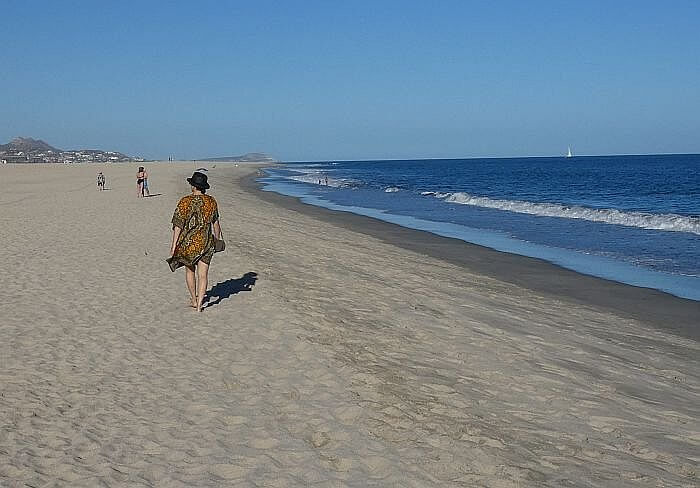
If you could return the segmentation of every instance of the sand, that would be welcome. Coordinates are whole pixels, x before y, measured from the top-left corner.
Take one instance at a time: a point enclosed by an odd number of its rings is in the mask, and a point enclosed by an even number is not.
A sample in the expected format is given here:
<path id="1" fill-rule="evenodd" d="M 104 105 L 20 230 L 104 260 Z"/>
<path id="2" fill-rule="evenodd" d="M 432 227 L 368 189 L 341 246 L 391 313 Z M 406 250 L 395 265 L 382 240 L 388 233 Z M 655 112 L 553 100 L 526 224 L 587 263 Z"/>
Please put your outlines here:
<path id="1" fill-rule="evenodd" d="M 148 164 L 152 198 L 136 199 L 135 165 L 0 165 L 0 243 L 5 273 L 0 320 L 0 486 L 294 486 L 643 487 L 698 486 L 700 449 L 700 353 L 697 340 L 673 327 L 675 321 L 691 324 L 698 305 L 662 295 L 649 319 L 631 312 L 649 300 L 648 292 L 624 286 L 624 304 L 602 303 L 576 291 L 557 291 L 506 273 L 508 268 L 441 258 L 439 251 L 397 245 L 377 231 L 361 232 L 362 222 L 302 210 L 291 199 L 271 198 L 250 187 L 249 177 L 258 170 L 256 165 L 209 164 L 213 195 L 219 202 L 228 249 L 212 261 L 210 305 L 200 314 L 189 308 L 182 269 L 172 274 L 166 265 L 173 205 L 189 190 L 184 178 L 202 163 Z M 106 172 L 108 192 L 97 192 L 95 178 L 98 170 Z M 448 257 L 475 251 L 473 247 L 452 242 Z M 542 262 L 537 275 L 550 274 Z"/>

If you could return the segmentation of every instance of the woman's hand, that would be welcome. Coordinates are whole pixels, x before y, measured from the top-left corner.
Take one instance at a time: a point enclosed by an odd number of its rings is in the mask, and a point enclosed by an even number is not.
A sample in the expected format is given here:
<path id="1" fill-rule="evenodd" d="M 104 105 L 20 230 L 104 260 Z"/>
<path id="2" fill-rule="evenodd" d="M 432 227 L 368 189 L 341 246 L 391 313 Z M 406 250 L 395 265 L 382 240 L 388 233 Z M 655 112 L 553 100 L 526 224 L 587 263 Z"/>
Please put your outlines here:
<path id="1" fill-rule="evenodd" d="M 174 256 L 176 250 L 177 244 L 180 234 L 182 230 L 181 228 L 177 226 L 173 226 L 173 233 L 171 243 L 170 253 L 170 257 Z"/>

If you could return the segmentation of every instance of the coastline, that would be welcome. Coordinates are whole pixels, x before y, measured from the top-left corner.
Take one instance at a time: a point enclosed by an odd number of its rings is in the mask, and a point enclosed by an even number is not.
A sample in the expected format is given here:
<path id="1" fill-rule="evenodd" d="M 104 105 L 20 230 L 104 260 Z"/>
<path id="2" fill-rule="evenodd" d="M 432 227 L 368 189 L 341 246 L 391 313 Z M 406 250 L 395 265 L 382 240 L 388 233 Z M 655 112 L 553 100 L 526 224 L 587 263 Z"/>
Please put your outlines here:
<path id="1" fill-rule="evenodd" d="M 258 176 L 250 175 L 240 180 L 241 187 L 256 194 L 261 199 L 350 230 L 377 238 L 393 245 L 455 264 L 471 272 L 485 275 L 536 292 L 609 311 L 694 340 L 700 340 L 700 302 L 675 296 L 658 290 L 630 285 L 573 271 L 541 259 L 502 252 L 454 238 L 439 236 L 429 232 L 405 227 L 370 217 L 325 208 L 303 203 L 299 198 L 262 190 L 263 184 L 256 181 Z"/>
<path id="2" fill-rule="evenodd" d="M 105 166 L 0 167 L 0 205 L 4 227 L 0 239 L 12 278 L 5 281 L 0 310 L 0 418 L 0 480 L 12 486 L 350 486 L 441 487 L 445 486 L 622 488 L 697 485 L 699 424 L 700 346 L 697 341 L 601 307 L 580 303 L 563 294 L 539 292 L 379 238 L 389 227 L 376 223 L 377 237 L 367 233 L 365 218 L 357 221 L 357 230 L 337 224 L 337 212 L 323 218 L 269 199 L 250 179 L 260 165 L 209 165 L 210 194 L 217 199 L 227 249 L 212 259 L 207 306 L 201 314 L 189 308 L 183 272 L 171 273 L 164 260 L 169 250 L 172 209 L 189 188 L 185 180 L 199 165 L 191 163 L 149 163 L 151 198 L 136 198 L 136 165 Z M 95 174 L 104 170 L 109 191 L 96 191 Z M 434 252 L 456 245 L 438 240 Z"/>

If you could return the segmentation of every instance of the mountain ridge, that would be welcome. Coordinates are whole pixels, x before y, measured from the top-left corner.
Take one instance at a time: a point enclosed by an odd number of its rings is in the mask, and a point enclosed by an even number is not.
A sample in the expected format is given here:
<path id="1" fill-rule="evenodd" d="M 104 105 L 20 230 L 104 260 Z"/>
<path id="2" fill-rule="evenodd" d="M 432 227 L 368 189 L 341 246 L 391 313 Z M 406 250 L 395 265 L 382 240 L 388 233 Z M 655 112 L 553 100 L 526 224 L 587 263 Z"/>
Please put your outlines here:
<path id="1" fill-rule="evenodd" d="M 39 150 L 46 151 L 61 152 L 62 150 L 54 147 L 42 140 L 29 137 L 16 137 L 6 144 L 0 144 L 0 152 L 19 151 L 34 151 Z"/>
<path id="2" fill-rule="evenodd" d="M 58 163 L 103 162 L 121 162 L 144 161 L 143 158 L 129 156 L 117 151 L 108 151 L 97 149 L 87 149 L 65 150 L 54 147 L 42 140 L 29 137 L 16 137 L 6 144 L 0 144 L 0 161 L 14 163 Z"/>
<path id="3" fill-rule="evenodd" d="M 65 150 L 57 148 L 40 139 L 21 137 L 16 137 L 6 144 L 0 144 L 0 161 L 14 163 L 64 163 L 87 162 L 117 162 L 146 161 L 142 157 L 132 157 L 116 151 L 106 151 L 98 149 L 83 149 Z M 196 159 L 197 161 L 212 162 L 278 162 L 278 160 L 263 152 L 252 152 L 235 156 L 213 157 Z"/>

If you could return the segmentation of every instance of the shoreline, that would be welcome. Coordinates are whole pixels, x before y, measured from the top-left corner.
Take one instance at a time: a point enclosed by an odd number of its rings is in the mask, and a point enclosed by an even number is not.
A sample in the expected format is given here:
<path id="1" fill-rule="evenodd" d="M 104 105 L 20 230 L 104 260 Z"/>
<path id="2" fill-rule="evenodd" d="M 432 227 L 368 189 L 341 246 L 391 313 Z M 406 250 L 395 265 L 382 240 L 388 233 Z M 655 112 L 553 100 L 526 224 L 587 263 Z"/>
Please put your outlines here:
<path id="1" fill-rule="evenodd" d="M 255 181 L 260 176 L 254 174 L 241 177 L 239 183 L 242 188 L 269 202 L 362 234 L 368 235 L 404 249 L 423 254 L 457 265 L 471 272 L 483 275 L 539 293 L 612 312 L 694 340 L 700 340 L 700 302 L 675 296 L 659 290 L 640 287 L 580 273 L 540 259 L 500 251 L 454 238 L 446 237 L 357 214 L 327 209 L 302 202 L 299 198 L 262 190 L 263 184 Z"/>
<path id="2" fill-rule="evenodd" d="M 164 261 L 170 247 L 172 209 L 191 190 L 186 181 L 195 164 L 161 164 L 149 168 L 153 198 L 136 198 L 135 165 L 109 167 L 106 192 L 95 188 L 96 166 L 2 170 L 0 200 L 7 231 L 0 234 L 11 272 L 0 307 L 1 415 L 7 421 L 0 439 L 0 478 L 14 485 L 301 486 L 492 486 L 504 488 L 584 486 L 595 488 L 663 485 L 693 486 L 697 478 L 699 342 L 591 305 L 579 305 L 565 294 L 540 293 L 487 275 L 497 256 L 525 271 L 520 259 L 446 239 L 383 223 L 323 210 L 259 191 L 251 177 L 261 165 L 208 167 L 213 196 L 217 200 L 228 250 L 215 256 L 210 269 L 207 306 L 201 314 L 190 308 L 183 272 L 172 273 Z M 468 267 L 445 260 L 456 250 L 476 262 Z M 538 263 L 529 271 L 546 275 L 550 267 Z M 416 250 L 393 245 L 404 236 Z"/>

